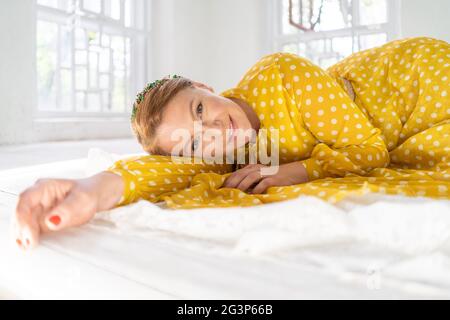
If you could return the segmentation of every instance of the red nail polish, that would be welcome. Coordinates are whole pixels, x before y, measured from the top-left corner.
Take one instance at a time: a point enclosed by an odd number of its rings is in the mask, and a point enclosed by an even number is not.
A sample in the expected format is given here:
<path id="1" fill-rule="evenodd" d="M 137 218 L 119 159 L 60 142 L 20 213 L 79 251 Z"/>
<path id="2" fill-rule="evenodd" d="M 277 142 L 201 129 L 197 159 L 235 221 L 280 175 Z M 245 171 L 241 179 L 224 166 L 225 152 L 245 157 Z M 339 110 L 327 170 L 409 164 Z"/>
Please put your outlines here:
<path id="1" fill-rule="evenodd" d="M 26 239 L 26 243 L 28 247 L 30 244 L 30 240 L 28 239 Z"/>
<path id="2" fill-rule="evenodd" d="M 20 246 L 22 245 L 22 243 L 20 239 L 16 239 L 16 243 Z"/>
<path id="3" fill-rule="evenodd" d="M 52 224 L 56 226 L 60 224 L 61 220 L 62 219 L 58 216 L 51 216 L 49 219 L 49 220 Z"/>

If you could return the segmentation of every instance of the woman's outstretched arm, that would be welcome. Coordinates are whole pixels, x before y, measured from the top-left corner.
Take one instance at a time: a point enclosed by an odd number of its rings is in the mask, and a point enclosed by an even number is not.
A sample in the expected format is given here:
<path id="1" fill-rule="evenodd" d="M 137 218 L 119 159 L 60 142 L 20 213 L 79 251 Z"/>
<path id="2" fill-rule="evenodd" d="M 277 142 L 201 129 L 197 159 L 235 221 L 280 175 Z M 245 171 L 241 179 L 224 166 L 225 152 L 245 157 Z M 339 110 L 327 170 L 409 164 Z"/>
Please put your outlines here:
<path id="1" fill-rule="evenodd" d="M 13 223 L 13 235 L 16 242 L 22 249 L 29 249 L 38 245 L 40 234 L 50 231 L 57 231 L 87 223 L 98 212 L 110 209 L 116 206 L 119 202 L 124 190 L 123 180 L 120 176 L 110 172 L 102 172 L 88 178 L 82 179 L 40 179 L 32 186 L 28 188 L 20 194 Z"/>
<path id="2" fill-rule="evenodd" d="M 231 165 L 217 164 L 193 163 L 184 161 L 180 158 L 176 159 L 169 156 L 146 155 L 126 158 L 118 161 L 106 171 L 85 179 L 74 180 L 68 179 L 40 179 L 32 186 L 22 192 L 19 198 L 14 221 L 14 239 L 21 248 L 32 248 L 38 244 L 40 234 L 49 231 L 57 231 L 87 223 L 98 212 L 108 210 L 117 206 L 129 204 L 144 199 L 153 202 L 161 201 L 165 195 L 172 194 L 189 186 L 193 176 L 197 174 L 209 172 L 224 173 L 231 171 Z"/>

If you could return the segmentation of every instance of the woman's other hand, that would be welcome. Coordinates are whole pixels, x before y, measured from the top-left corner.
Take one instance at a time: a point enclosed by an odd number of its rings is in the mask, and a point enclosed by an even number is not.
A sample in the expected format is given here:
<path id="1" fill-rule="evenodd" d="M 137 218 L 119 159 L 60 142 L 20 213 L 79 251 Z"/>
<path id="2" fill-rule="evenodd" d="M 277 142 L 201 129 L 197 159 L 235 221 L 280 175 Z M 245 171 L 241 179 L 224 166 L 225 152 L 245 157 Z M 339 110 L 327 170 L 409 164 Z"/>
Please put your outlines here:
<path id="1" fill-rule="evenodd" d="M 276 186 L 285 186 L 303 183 L 309 181 L 305 167 L 299 162 L 293 162 L 291 163 L 283 164 L 277 167 L 270 167 L 271 170 L 260 170 L 269 167 L 259 164 L 252 164 L 245 167 L 234 172 L 227 178 L 222 187 L 235 188 L 248 192 L 256 194 L 264 193 L 269 187 Z M 275 172 L 271 174 L 264 174 L 266 173 Z M 274 168 L 279 170 L 273 170 Z"/>

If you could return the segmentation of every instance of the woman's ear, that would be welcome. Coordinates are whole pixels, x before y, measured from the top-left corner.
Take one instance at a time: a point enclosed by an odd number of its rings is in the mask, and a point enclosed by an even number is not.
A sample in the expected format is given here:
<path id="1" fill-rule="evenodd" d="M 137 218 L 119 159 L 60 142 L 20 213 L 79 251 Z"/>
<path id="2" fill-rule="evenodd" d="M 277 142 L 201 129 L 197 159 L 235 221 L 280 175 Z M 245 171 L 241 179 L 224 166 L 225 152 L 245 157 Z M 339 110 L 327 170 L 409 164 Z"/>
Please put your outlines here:
<path id="1" fill-rule="evenodd" d="M 199 82 L 193 81 L 193 85 L 196 87 L 205 89 L 210 91 L 214 93 L 214 89 L 211 87 L 205 84 Z"/>

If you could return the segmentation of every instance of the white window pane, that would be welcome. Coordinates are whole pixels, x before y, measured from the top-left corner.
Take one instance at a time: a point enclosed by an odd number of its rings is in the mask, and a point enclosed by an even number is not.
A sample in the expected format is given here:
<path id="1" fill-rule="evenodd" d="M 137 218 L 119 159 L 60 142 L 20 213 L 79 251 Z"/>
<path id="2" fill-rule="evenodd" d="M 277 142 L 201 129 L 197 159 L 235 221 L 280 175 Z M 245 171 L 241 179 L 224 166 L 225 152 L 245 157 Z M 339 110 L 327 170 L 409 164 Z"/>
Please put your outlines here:
<path id="1" fill-rule="evenodd" d="M 101 0 L 84 0 L 83 3 L 83 9 L 89 11 L 97 13 L 101 13 L 102 9 L 101 4 Z"/>
<path id="2" fill-rule="evenodd" d="M 83 66 L 87 64 L 87 51 L 83 50 L 76 50 L 75 53 L 75 64 Z"/>
<path id="3" fill-rule="evenodd" d="M 332 43 L 333 50 L 336 54 L 337 59 L 340 60 L 350 55 L 354 52 L 353 48 L 353 44 L 352 37 L 335 37 L 337 38 L 333 38 Z"/>
<path id="4" fill-rule="evenodd" d="M 101 111 L 101 105 L 100 94 L 98 93 L 88 93 L 87 96 L 87 107 L 85 111 L 93 112 L 97 112 Z"/>
<path id="5" fill-rule="evenodd" d="M 132 27 L 133 25 L 132 21 L 133 15 L 133 2 L 130 0 L 125 0 L 124 3 L 124 25 L 127 27 Z"/>
<path id="6" fill-rule="evenodd" d="M 108 72 L 110 69 L 110 49 L 102 49 L 100 54 L 99 67 L 99 71 L 102 72 Z"/>
<path id="7" fill-rule="evenodd" d="M 38 21 L 37 26 L 37 53 L 36 51 L 37 67 L 38 95 L 38 100 L 39 109 L 44 110 L 55 109 L 57 104 L 56 101 L 57 79 L 56 73 L 57 71 L 57 44 L 58 26 L 53 23 L 42 21 Z"/>
<path id="8" fill-rule="evenodd" d="M 117 36 L 111 38 L 111 47 L 113 51 L 113 62 L 114 68 L 120 69 L 124 69 L 124 62 L 125 64 L 124 57 L 124 38 L 122 37 L 115 37 Z"/>
<path id="9" fill-rule="evenodd" d="M 88 31 L 87 34 L 88 39 L 88 43 L 90 46 L 93 45 L 99 45 L 100 43 L 100 34 L 98 32 L 94 31 Z"/>
<path id="10" fill-rule="evenodd" d="M 282 23 L 281 30 L 283 34 L 294 34 L 299 32 L 300 31 L 289 23 L 289 0 L 281 0 L 283 1 L 282 6 Z M 297 16 L 299 12 L 298 0 L 294 0 L 293 7 L 294 16 Z"/>
<path id="11" fill-rule="evenodd" d="M 314 30 L 317 31 L 322 31 L 342 29 L 349 27 L 351 27 L 352 19 L 352 4 L 351 0 L 324 0 L 321 14 L 320 19 L 320 23 L 317 24 Z M 320 6 L 320 1 L 316 1 L 316 10 L 319 10 Z M 313 21 L 314 23 L 317 19 L 317 13 L 316 17 Z"/>
<path id="12" fill-rule="evenodd" d="M 384 33 L 380 33 L 382 34 L 378 34 L 366 35 L 360 36 L 360 42 L 361 48 L 362 50 L 367 49 L 368 49 L 382 45 L 386 43 L 387 41 L 387 35 Z"/>
<path id="13" fill-rule="evenodd" d="M 386 23 L 387 21 L 387 5 L 386 0 L 359 0 L 360 14 L 360 25 L 368 25 Z"/>
<path id="14" fill-rule="evenodd" d="M 282 51 L 285 52 L 296 54 L 299 55 L 298 44 L 292 43 L 291 44 L 287 44 L 283 46 Z"/>
<path id="15" fill-rule="evenodd" d="M 116 112 L 122 112 L 125 110 L 126 104 L 126 92 L 125 87 L 126 89 L 125 76 L 124 71 L 120 70 L 116 70 L 114 73 L 114 83 L 112 97 L 112 106 L 111 111 Z"/>
<path id="16" fill-rule="evenodd" d="M 40 5 L 49 7 L 62 10 L 63 11 L 70 12 L 74 10 L 74 1 L 76 0 L 37 0 L 37 4 Z"/>
<path id="17" fill-rule="evenodd" d="M 58 8 L 58 0 L 39 0 L 36 2 L 40 5 L 56 8 Z"/>
<path id="18" fill-rule="evenodd" d="M 125 67 L 126 65 L 127 69 L 130 69 L 131 63 L 131 42 L 130 38 L 125 38 Z"/>
<path id="19" fill-rule="evenodd" d="M 292 21 L 308 29 L 314 29 L 314 31 L 322 31 L 342 29 L 344 28 L 351 27 L 352 19 L 352 0 L 292 0 Z M 289 0 L 283 0 L 282 11 L 282 34 L 291 34 L 299 32 L 300 29 L 291 25 L 289 21 Z"/>
<path id="20" fill-rule="evenodd" d="M 106 0 L 109 4 L 110 11 L 109 14 L 111 18 L 118 20 L 120 20 L 121 12 L 121 1 L 119 0 Z"/>
<path id="21" fill-rule="evenodd" d="M 75 47 L 81 49 L 85 49 L 87 45 L 86 34 L 85 30 L 80 28 L 76 28 L 75 33 Z"/>
<path id="22" fill-rule="evenodd" d="M 109 47 L 110 45 L 110 39 L 109 35 L 108 35 L 104 33 L 103 32 L 101 39 L 101 45 L 104 47 Z"/>
<path id="23" fill-rule="evenodd" d="M 330 57 L 326 58 L 323 58 L 319 61 L 319 65 L 324 69 L 326 69 L 336 63 L 339 62 L 339 59 L 335 57 Z"/>
<path id="24" fill-rule="evenodd" d="M 61 95 L 59 103 L 59 107 L 60 109 L 68 111 L 72 109 L 72 95 L 73 91 L 72 84 L 72 70 L 71 70 L 64 69 L 60 71 L 60 84 L 61 82 L 60 91 L 61 89 L 60 95 Z"/>
<path id="25" fill-rule="evenodd" d="M 86 96 L 84 92 L 77 92 L 76 95 L 76 111 L 85 111 L 86 109 Z"/>
<path id="26" fill-rule="evenodd" d="M 98 68 L 99 56 L 97 52 L 90 52 L 89 55 L 89 87 L 93 89 L 94 89 L 98 88 Z"/>
<path id="27" fill-rule="evenodd" d="M 72 44 L 72 31 L 70 27 L 66 26 L 62 26 L 60 32 L 60 40 L 59 44 L 60 48 L 60 55 L 61 53 L 60 61 L 61 67 L 71 68 L 72 64 L 72 51 L 73 53 Z"/>
<path id="28" fill-rule="evenodd" d="M 323 58 L 324 54 L 326 51 L 326 45 L 325 40 L 314 40 L 305 43 L 305 51 L 306 57 L 316 64 L 320 64 L 320 59 Z"/>
<path id="29" fill-rule="evenodd" d="M 76 79 L 75 88 L 78 90 L 87 90 L 87 71 L 86 67 L 77 67 L 75 73 L 75 81 Z"/>
<path id="30" fill-rule="evenodd" d="M 140 57 L 145 57 L 144 35 L 128 27 L 139 28 L 142 24 L 144 12 L 144 0 L 36 0 L 37 5 L 53 7 L 56 10 L 46 10 L 38 6 L 37 11 L 42 10 L 49 22 L 39 21 L 37 29 L 37 73 L 39 93 L 39 110 L 82 112 L 86 114 L 90 112 L 107 112 L 128 113 L 130 109 L 132 79 L 144 79 L 145 68 L 137 64 L 145 63 L 145 58 L 133 61 L 135 49 Z M 60 19 L 70 10 L 71 15 L 69 20 Z M 112 20 L 107 17 L 123 21 L 123 25 Z M 56 12 L 60 10 L 63 14 Z"/>
<path id="31" fill-rule="evenodd" d="M 110 85 L 110 78 L 109 74 L 101 74 L 99 80 L 99 85 L 100 89 L 109 89 Z"/>
<path id="32" fill-rule="evenodd" d="M 109 90 L 108 91 L 104 90 L 101 94 L 101 98 L 104 111 L 110 111 L 111 109 L 111 104 L 110 99 L 111 101 L 111 94 Z"/>

